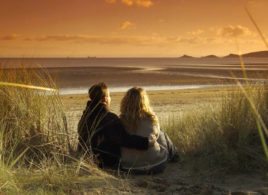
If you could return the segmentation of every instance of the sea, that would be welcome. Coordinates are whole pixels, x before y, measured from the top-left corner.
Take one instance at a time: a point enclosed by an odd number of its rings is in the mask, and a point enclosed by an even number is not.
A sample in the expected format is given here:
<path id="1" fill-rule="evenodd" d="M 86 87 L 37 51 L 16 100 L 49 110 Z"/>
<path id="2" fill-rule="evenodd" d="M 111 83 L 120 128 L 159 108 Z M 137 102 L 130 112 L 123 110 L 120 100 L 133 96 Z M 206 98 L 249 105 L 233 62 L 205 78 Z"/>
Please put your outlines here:
<path id="1" fill-rule="evenodd" d="M 238 58 L 148 58 L 101 58 L 90 57 L 86 58 L 0 58 L 0 66 L 4 72 L 16 70 L 19 74 L 20 70 L 28 69 L 42 71 L 51 76 L 55 82 L 61 95 L 78 94 L 86 94 L 90 86 L 95 83 L 102 82 L 107 83 L 112 92 L 123 92 L 133 86 L 137 86 L 144 87 L 147 91 L 177 90 L 192 89 L 229 86 L 234 84 L 239 81 L 246 81 L 267 83 L 268 73 L 268 58 L 245 58 L 242 64 Z"/>

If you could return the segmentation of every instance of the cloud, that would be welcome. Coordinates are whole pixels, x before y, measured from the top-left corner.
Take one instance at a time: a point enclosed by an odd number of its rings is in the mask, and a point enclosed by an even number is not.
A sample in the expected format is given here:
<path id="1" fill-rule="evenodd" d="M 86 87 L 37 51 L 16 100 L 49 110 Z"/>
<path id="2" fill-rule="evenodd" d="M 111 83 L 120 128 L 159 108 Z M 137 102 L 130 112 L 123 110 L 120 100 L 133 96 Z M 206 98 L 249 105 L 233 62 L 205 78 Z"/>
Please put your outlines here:
<path id="1" fill-rule="evenodd" d="M 136 25 L 133 23 L 129 21 L 125 21 L 120 25 L 120 29 L 123 30 L 133 29 L 136 28 Z"/>
<path id="2" fill-rule="evenodd" d="M 200 38 L 199 33 L 192 33 L 191 36 L 186 36 L 182 37 L 176 36 L 162 36 L 156 33 L 155 33 L 150 36 L 106 36 L 84 35 L 72 35 L 68 34 L 58 35 L 31 36 L 25 36 L 14 34 L 0 37 L 0 41 L 11 41 L 16 40 L 34 42 L 78 42 L 79 44 L 83 43 L 88 44 L 122 44 L 139 46 L 162 45 L 179 44 L 177 43 L 188 44 L 196 44 L 202 42 L 202 38 Z M 135 24 L 129 21 L 126 21 L 121 24 L 120 29 L 123 30 L 127 30 L 133 28 L 135 28 Z"/>
<path id="3" fill-rule="evenodd" d="M 130 6 L 134 6 L 134 5 L 142 7 L 148 8 L 154 5 L 154 4 L 153 0 L 105 0 L 105 2 L 113 4 L 114 3 L 120 2 L 124 4 L 125 5 Z"/>
<path id="4" fill-rule="evenodd" d="M 122 0 L 122 4 L 123 3 L 128 6 L 130 6 L 134 5 L 134 2 L 136 1 L 132 0 Z"/>
<path id="5" fill-rule="evenodd" d="M 116 3 L 118 1 L 116 0 L 105 0 L 105 2 L 109 3 L 113 4 L 111 3 Z"/>
<path id="6" fill-rule="evenodd" d="M 84 41 L 92 38 L 94 38 L 86 35 L 48 35 L 46 36 L 31 37 L 27 37 L 23 40 L 30 41 Z"/>
<path id="7" fill-rule="evenodd" d="M 236 26 L 230 25 L 228 26 L 227 26 L 219 28 L 217 34 L 223 37 L 230 38 L 232 38 L 244 36 L 249 36 L 254 34 L 255 33 L 251 32 L 249 28 L 239 25 Z"/>
<path id="8" fill-rule="evenodd" d="M 200 37 L 200 33 L 192 33 L 189 37 L 189 34 L 183 37 L 177 36 L 162 36 L 156 33 L 155 33 L 150 36 L 106 36 L 84 35 L 71 35 L 67 34 L 59 35 L 32 36 L 24 36 L 12 35 L 0 37 L 0 40 L 15 40 L 15 39 L 24 41 L 33 42 L 75 42 L 81 44 L 98 44 L 113 45 L 120 44 L 136 46 L 151 46 L 155 45 L 160 46 L 179 44 L 195 44 L 204 43 L 206 39 L 205 37 Z M 131 28 L 134 24 L 128 21 L 122 23 L 121 29 L 124 30 Z"/>
<path id="9" fill-rule="evenodd" d="M 197 30 L 189 32 L 187 33 L 190 35 L 194 36 L 198 36 L 204 33 L 205 31 L 201 29 L 197 29 Z"/>
<path id="10" fill-rule="evenodd" d="M 161 39 L 153 37 L 141 36 L 101 36 L 81 35 L 47 35 L 49 36 L 31 37 L 25 37 L 24 40 L 27 41 L 40 41 L 38 42 L 51 41 L 65 42 L 72 41 L 85 43 L 102 44 L 121 44 L 142 45 L 149 45 L 154 44 L 161 43 Z"/>
<path id="11" fill-rule="evenodd" d="M 239 26 L 233 26 L 213 27 L 206 29 L 198 29 L 188 32 L 184 34 L 171 36 L 165 35 L 161 35 L 154 33 L 150 35 L 142 36 L 119 35 L 111 36 L 113 35 L 102 36 L 86 34 L 71 34 L 55 35 L 33 36 L 26 36 L 13 34 L 13 35 L 0 36 L 0 41 L 11 41 L 16 40 L 20 41 L 45 42 L 56 44 L 59 42 L 67 43 L 84 44 L 114 45 L 120 44 L 118 45 L 141 46 L 162 46 L 187 45 L 198 45 L 203 46 L 212 44 L 216 45 L 225 44 L 230 44 L 233 40 L 228 37 L 242 37 L 239 43 L 255 43 L 258 39 L 256 33 L 252 32 L 249 28 L 237 25 Z M 135 23 L 128 21 L 124 21 L 120 26 L 120 30 L 126 30 L 130 29 L 135 28 Z"/>
<path id="12" fill-rule="evenodd" d="M 181 38 L 174 36 L 176 37 L 171 37 L 155 35 L 149 36 L 104 36 L 84 35 L 49 35 L 45 36 L 27 37 L 22 37 L 22 40 L 26 41 L 39 42 L 75 42 L 81 44 L 93 44 L 114 45 L 122 45 L 143 46 L 151 46 L 155 45 L 160 46 L 179 43 L 180 42 L 186 42 L 185 40 L 181 40 Z"/>
<path id="13" fill-rule="evenodd" d="M 21 36 L 17 34 L 12 34 L 8 35 L 0 36 L 0 40 L 7 41 L 15 40 L 19 38 Z"/>
<path id="14" fill-rule="evenodd" d="M 153 5 L 153 1 L 151 0 L 122 0 L 122 4 L 123 3 L 129 6 L 135 5 L 145 7 L 151 7 Z"/>

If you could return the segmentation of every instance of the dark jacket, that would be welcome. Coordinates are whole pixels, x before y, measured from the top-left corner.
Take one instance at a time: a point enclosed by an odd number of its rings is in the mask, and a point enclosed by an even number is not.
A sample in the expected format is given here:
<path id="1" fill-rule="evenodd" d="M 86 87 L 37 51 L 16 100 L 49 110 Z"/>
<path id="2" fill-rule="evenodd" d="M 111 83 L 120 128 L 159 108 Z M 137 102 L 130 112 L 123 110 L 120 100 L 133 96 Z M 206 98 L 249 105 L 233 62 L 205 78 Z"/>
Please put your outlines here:
<path id="1" fill-rule="evenodd" d="M 79 141 L 78 148 L 78 152 L 86 152 L 93 153 L 97 158 L 99 162 L 99 166 L 104 167 L 112 167 L 116 168 L 119 164 L 121 156 L 121 147 L 133 148 L 138 149 L 144 150 L 148 149 L 148 138 L 132 135 L 127 134 L 120 120 L 117 115 L 111 112 L 107 109 L 106 105 L 101 103 L 95 104 L 89 101 L 84 111 L 79 123 L 78 127 Z"/>

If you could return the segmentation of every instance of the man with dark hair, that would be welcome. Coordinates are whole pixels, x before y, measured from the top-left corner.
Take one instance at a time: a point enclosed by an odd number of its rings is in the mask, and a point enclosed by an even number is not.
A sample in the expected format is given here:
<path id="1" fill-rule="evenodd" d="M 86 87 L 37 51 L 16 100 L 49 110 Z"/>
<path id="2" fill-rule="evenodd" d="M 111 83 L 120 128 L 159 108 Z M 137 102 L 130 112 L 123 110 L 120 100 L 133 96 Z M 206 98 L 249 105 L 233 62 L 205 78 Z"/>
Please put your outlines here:
<path id="1" fill-rule="evenodd" d="M 89 94 L 90 102 L 89 100 L 78 125 L 79 142 L 78 147 L 78 152 L 87 153 L 93 153 L 97 160 L 100 167 L 118 168 L 120 163 L 121 153 L 121 147 L 135 148 L 136 149 L 144 150 L 148 149 L 149 145 L 154 144 L 156 138 L 152 137 L 150 139 L 134 135 L 129 135 L 125 130 L 120 120 L 117 115 L 109 111 L 110 104 L 111 100 L 109 90 L 105 83 L 99 83 L 92 86 L 89 90 Z"/>

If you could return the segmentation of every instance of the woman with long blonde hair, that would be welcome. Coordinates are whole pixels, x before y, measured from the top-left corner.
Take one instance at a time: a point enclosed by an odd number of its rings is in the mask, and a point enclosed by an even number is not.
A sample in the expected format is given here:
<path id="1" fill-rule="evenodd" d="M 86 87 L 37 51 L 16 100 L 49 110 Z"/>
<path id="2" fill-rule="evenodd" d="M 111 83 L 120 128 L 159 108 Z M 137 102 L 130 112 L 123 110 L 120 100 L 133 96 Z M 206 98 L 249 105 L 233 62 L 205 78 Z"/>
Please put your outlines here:
<path id="1" fill-rule="evenodd" d="M 146 92 L 143 88 L 133 87 L 127 91 L 121 102 L 120 113 L 121 111 L 120 118 L 126 130 L 129 134 L 142 136 L 147 137 L 155 136 L 157 140 L 154 145 L 145 151 L 140 151 L 133 149 L 125 148 L 121 148 L 121 165 L 122 169 L 129 170 L 134 172 L 149 173 L 155 173 L 163 171 L 165 167 L 167 161 L 175 156 L 176 150 L 172 143 L 166 134 L 160 131 L 160 127 L 159 122 L 157 117 L 151 108 L 149 98 Z"/>
<path id="2" fill-rule="evenodd" d="M 146 119 L 151 120 L 152 124 L 158 126 L 158 120 L 150 105 L 149 99 L 147 94 L 145 90 L 142 88 L 134 87 L 129 90 L 123 98 L 121 102 L 121 106 L 120 108 L 121 114 L 120 116 L 122 121 L 131 133 L 132 131 L 134 134 L 138 125 L 141 120 Z M 156 134 L 159 132 L 155 132 Z"/>

